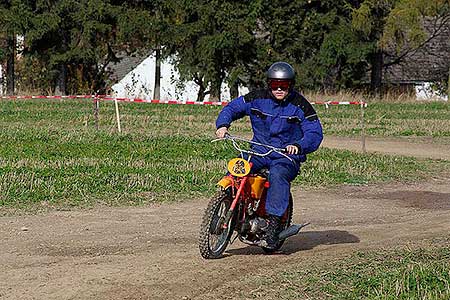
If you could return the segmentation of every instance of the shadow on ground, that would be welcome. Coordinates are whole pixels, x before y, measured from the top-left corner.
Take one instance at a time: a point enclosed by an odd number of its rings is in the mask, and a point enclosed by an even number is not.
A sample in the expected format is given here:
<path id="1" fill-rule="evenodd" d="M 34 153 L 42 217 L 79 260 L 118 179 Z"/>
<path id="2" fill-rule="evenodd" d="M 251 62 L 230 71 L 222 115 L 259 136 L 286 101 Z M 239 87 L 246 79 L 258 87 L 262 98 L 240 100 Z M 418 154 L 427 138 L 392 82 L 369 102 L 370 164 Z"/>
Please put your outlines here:
<path id="1" fill-rule="evenodd" d="M 310 250 L 320 245 L 329 245 L 353 243 L 359 243 L 360 239 L 356 236 L 346 231 L 336 230 L 329 230 L 325 231 L 309 231 L 301 232 L 297 235 L 289 238 L 284 244 L 279 253 L 289 255 L 299 251 Z M 264 254 L 264 251 L 260 247 L 252 246 L 246 246 L 242 243 L 240 244 L 245 246 L 241 248 L 228 250 L 226 253 L 229 255 L 253 255 Z"/>

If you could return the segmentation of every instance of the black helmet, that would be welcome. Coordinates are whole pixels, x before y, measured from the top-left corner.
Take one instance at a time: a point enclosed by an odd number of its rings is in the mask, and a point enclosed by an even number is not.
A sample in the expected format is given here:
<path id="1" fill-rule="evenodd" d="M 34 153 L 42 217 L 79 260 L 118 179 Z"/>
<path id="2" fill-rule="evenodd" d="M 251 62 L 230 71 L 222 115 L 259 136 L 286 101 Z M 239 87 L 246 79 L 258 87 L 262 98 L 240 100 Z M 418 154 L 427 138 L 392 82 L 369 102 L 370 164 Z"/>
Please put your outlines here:
<path id="1" fill-rule="evenodd" d="M 290 80 L 290 81 L 294 82 L 295 78 L 295 72 L 292 66 L 289 64 L 285 62 L 277 62 L 273 64 L 272 64 L 268 70 L 267 73 L 267 80 Z"/>

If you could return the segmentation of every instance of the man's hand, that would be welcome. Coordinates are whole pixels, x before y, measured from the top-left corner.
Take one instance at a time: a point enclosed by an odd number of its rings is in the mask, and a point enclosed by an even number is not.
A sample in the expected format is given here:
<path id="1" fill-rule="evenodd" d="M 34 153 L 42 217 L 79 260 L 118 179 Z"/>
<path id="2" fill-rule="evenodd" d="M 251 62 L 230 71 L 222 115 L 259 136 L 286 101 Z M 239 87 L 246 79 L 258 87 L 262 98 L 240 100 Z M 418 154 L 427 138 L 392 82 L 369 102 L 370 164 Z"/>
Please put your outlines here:
<path id="1" fill-rule="evenodd" d="M 217 138 L 224 138 L 227 133 L 228 133 L 228 129 L 225 127 L 220 127 L 220 128 L 216 130 L 216 134 Z"/>
<path id="2" fill-rule="evenodd" d="M 299 148 L 297 146 L 293 145 L 289 145 L 287 146 L 286 147 L 286 152 L 289 154 L 298 154 L 299 152 Z"/>

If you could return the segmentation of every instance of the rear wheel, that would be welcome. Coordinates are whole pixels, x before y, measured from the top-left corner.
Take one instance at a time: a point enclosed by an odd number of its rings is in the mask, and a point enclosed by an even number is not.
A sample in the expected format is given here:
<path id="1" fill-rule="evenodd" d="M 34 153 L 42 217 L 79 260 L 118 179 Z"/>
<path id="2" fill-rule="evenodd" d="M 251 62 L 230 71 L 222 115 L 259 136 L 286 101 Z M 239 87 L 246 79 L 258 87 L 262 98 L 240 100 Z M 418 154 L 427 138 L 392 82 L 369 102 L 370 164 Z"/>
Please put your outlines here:
<path id="1" fill-rule="evenodd" d="M 225 250 L 228 244 L 234 228 L 234 219 L 232 216 L 226 227 L 224 226 L 225 218 L 233 200 L 229 192 L 225 191 L 221 191 L 215 198 L 211 199 L 205 211 L 200 229 L 199 242 L 199 247 L 202 258 L 209 259 L 219 258 Z"/>
<path id="2" fill-rule="evenodd" d="M 280 232 L 288 228 L 291 224 L 293 212 L 293 198 L 291 193 L 289 199 L 289 204 L 287 210 L 287 216 L 286 214 L 285 222 L 281 225 L 281 229 Z M 284 243 L 285 240 L 279 240 L 275 248 L 272 248 L 262 247 L 265 253 L 270 254 L 277 251 L 281 248 Z"/>

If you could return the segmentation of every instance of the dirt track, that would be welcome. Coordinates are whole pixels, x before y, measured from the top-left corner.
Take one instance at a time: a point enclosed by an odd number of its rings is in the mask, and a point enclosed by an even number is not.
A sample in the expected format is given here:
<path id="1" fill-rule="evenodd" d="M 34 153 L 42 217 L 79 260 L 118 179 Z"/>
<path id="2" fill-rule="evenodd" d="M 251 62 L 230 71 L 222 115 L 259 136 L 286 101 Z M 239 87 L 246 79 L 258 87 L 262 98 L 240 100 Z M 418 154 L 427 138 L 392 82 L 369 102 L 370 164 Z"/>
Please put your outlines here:
<path id="1" fill-rule="evenodd" d="M 413 185 L 395 184 L 360 186 L 345 186 L 329 190 L 306 190 L 294 189 L 293 194 L 295 199 L 294 222 L 312 222 L 301 234 L 287 241 L 281 255 L 263 255 L 260 249 L 235 242 L 222 260 L 202 261 L 197 250 L 197 232 L 207 199 L 201 199 L 184 203 L 134 208 L 98 208 L 90 210 L 60 211 L 31 216 L 10 216 L 0 218 L 0 238 L 2 242 L 0 256 L 0 299 L 223 299 L 224 279 L 228 278 L 225 285 L 238 287 L 241 278 L 253 273 L 262 273 L 272 268 L 285 268 L 292 262 L 333 261 L 356 250 L 422 244 L 434 239 L 440 239 L 449 243 L 448 234 L 450 226 L 450 175 Z"/>
<path id="2" fill-rule="evenodd" d="M 426 158 L 450 160 L 450 139 L 446 138 L 441 138 L 438 143 L 434 140 L 430 138 L 390 138 L 366 137 L 365 141 L 366 151 L 387 154 L 392 154 L 416 157 L 419 158 Z M 344 149 L 355 151 L 362 152 L 362 138 L 356 138 L 325 136 L 324 140 L 322 145 L 329 148 Z"/>

